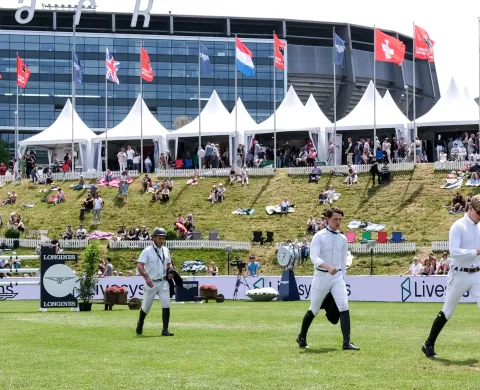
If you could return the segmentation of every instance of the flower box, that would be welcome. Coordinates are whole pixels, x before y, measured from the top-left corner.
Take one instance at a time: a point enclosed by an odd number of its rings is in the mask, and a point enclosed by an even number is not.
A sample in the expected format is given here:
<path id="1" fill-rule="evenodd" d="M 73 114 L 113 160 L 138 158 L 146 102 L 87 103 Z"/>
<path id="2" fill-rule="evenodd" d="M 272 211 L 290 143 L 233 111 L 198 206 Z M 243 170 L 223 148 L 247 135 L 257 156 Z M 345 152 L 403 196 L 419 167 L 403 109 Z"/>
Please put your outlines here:
<path id="1" fill-rule="evenodd" d="M 258 301 L 263 302 L 270 301 L 279 296 L 279 292 L 272 288 L 263 288 L 261 289 L 248 290 L 245 294 L 246 296 L 254 301 Z"/>
<path id="2" fill-rule="evenodd" d="M 204 285 L 200 286 L 200 296 L 206 298 L 210 299 L 214 299 L 217 297 L 218 293 L 218 291 L 216 287 L 215 286 L 207 285 Z"/>
<path id="3" fill-rule="evenodd" d="M 107 288 L 104 294 L 104 303 L 107 304 L 127 304 L 128 296 L 128 291 L 126 288 L 122 287 L 113 286 Z"/>

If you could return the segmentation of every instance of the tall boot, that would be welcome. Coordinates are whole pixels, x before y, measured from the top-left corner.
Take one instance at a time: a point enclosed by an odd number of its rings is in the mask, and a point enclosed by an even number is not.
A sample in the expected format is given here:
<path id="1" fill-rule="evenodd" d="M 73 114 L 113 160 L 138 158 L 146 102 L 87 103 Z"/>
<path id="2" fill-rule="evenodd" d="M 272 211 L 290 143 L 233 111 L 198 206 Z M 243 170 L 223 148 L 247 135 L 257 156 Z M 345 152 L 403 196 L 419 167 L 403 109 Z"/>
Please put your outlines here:
<path id="1" fill-rule="evenodd" d="M 162 308 L 162 317 L 163 323 L 162 336 L 174 336 L 174 334 L 169 332 L 168 328 L 169 324 L 170 314 L 170 308 Z"/>
<path id="2" fill-rule="evenodd" d="M 143 331 L 143 327 L 145 318 L 147 315 L 148 314 L 144 312 L 143 309 L 140 309 L 139 319 L 137 323 L 136 332 L 137 335 L 141 335 Z"/>
<path id="3" fill-rule="evenodd" d="M 434 321 L 429 335 L 427 339 L 422 346 L 422 350 L 426 356 L 430 358 L 434 358 L 438 357 L 434 350 L 434 346 L 437 338 L 439 334 L 445 325 L 448 320 L 447 320 L 443 311 L 440 311 Z"/>
<path id="4" fill-rule="evenodd" d="M 308 345 L 306 341 L 306 336 L 308 332 L 308 330 L 312 322 L 315 317 L 312 311 L 308 310 L 305 315 L 302 322 L 301 331 L 296 340 L 300 348 L 308 348 Z"/>
<path id="5" fill-rule="evenodd" d="M 359 350 L 360 348 L 355 346 L 350 340 L 350 317 L 348 309 L 347 311 L 340 312 L 340 322 L 343 338 L 343 349 L 346 350 Z"/>

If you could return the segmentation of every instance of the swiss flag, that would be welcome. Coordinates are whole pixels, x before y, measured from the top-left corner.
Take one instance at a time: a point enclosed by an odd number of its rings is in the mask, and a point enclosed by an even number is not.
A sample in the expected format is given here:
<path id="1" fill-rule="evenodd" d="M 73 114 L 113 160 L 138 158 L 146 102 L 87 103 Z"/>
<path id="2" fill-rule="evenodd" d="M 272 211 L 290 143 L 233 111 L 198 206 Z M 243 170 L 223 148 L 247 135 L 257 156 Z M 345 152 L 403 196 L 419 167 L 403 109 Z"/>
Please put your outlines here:
<path id="1" fill-rule="evenodd" d="M 144 48 L 142 46 L 141 51 L 141 77 L 148 82 L 152 81 L 154 77 L 154 73 L 150 63 L 150 59 L 148 54 Z"/>
<path id="2" fill-rule="evenodd" d="M 280 41 L 276 34 L 274 32 L 274 47 L 275 65 L 277 68 L 283 70 L 284 68 L 284 52 L 286 45 L 286 43 Z"/>
<path id="3" fill-rule="evenodd" d="M 399 40 L 391 36 L 384 33 L 377 29 L 375 29 L 375 60 L 379 61 L 388 62 L 392 62 L 401 65 L 404 59 L 405 53 L 405 45 Z"/>
<path id="4" fill-rule="evenodd" d="M 17 56 L 17 85 L 21 87 L 22 88 L 26 88 L 28 81 L 29 77 L 31 73 L 29 69 L 19 56 Z"/>
<path id="5" fill-rule="evenodd" d="M 415 58 L 423 59 L 427 59 L 431 62 L 434 62 L 434 47 L 435 41 L 431 40 L 427 32 L 416 24 L 414 28 L 415 34 L 414 38 L 415 42 Z"/>

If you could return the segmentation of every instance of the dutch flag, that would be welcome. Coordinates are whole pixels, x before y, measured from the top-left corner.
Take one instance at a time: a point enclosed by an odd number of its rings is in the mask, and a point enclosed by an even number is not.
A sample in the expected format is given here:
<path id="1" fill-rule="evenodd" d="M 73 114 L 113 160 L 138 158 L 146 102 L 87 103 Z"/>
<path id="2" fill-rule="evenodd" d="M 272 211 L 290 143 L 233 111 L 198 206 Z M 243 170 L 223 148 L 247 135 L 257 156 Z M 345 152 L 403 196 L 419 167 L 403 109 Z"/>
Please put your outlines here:
<path id="1" fill-rule="evenodd" d="M 252 59 L 252 53 L 243 43 L 239 38 L 236 38 L 236 66 L 239 71 L 246 76 L 255 76 L 255 70 L 254 65 Z"/>

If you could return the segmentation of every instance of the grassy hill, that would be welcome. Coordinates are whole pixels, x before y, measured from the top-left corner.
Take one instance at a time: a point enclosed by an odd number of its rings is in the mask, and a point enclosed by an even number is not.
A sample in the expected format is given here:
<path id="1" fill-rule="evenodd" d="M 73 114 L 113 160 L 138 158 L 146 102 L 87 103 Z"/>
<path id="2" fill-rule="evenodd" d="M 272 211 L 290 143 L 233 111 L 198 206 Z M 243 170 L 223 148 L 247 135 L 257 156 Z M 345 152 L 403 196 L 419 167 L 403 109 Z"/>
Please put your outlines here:
<path id="1" fill-rule="evenodd" d="M 244 241 L 252 240 L 252 230 L 274 231 L 275 241 L 305 237 L 305 225 L 309 216 L 319 217 L 323 209 L 316 201 L 320 189 L 332 183 L 341 196 L 335 205 L 345 210 L 344 231 L 349 220 L 355 219 L 387 224 L 386 231 L 402 231 L 409 242 L 413 241 L 427 250 L 433 240 L 447 240 L 450 224 L 459 217 L 450 215 L 443 206 L 454 196 L 454 192 L 440 189 L 445 173 L 434 173 L 432 164 L 425 164 L 416 168 L 413 172 L 394 174 L 393 182 L 386 187 L 373 186 L 369 175 L 359 175 L 359 185 L 345 187 L 342 178 L 325 176 L 321 178 L 318 184 L 308 183 L 307 177 L 289 177 L 286 170 L 280 169 L 274 177 L 262 178 L 250 177 L 250 185 L 243 187 L 238 184 L 229 187 L 226 178 L 203 178 L 197 186 L 186 186 L 186 179 L 175 179 L 169 203 L 150 203 L 151 195 L 142 193 L 140 177 L 130 186 L 128 200 L 126 204 L 118 196 L 118 190 L 110 188 L 101 188 L 100 193 L 105 202 L 101 225 L 90 225 L 92 214 L 87 214 L 84 224 L 88 232 L 98 230 L 116 232 L 119 226 L 138 227 L 145 225 L 151 229 L 157 225 L 172 229 L 177 215 L 193 214 L 196 226 L 206 238 L 210 229 L 219 229 L 220 239 Z M 86 196 L 86 190 L 74 191 L 67 187 L 73 182 L 57 183 L 67 195 L 67 202 L 53 206 L 40 201 L 47 194 L 38 192 L 47 187 L 28 184 L 25 180 L 23 185 L 7 184 L 0 188 L 0 199 L 6 199 L 7 192 L 16 191 L 18 195 L 17 204 L 4 206 L 0 209 L 4 222 L 0 235 L 4 235 L 6 222 L 11 211 L 16 211 L 21 214 L 27 229 L 49 229 L 49 237 L 60 237 L 67 225 L 71 224 L 75 230 L 78 226 L 80 206 Z M 222 251 L 203 251 L 175 250 L 174 259 L 180 264 L 187 259 L 213 260 L 220 264 L 220 272 L 225 270 L 226 254 Z M 410 255 L 396 256 L 376 256 L 377 273 L 397 273 L 405 268 L 411 259 Z M 277 274 L 280 270 L 275 261 L 275 250 L 271 248 L 256 248 L 251 251 L 257 254 L 266 274 Z M 133 268 L 133 261 L 137 258 L 139 251 L 109 251 L 115 266 L 123 271 Z M 295 212 L 284 216 L 268 216 L 265 211 L 266 206 L 280 203 L 285 198 L 297 206 Z M 211 186 L 222 182 L 227 188 L 226 201 L 212 205 L 207 199 Z M 352 273 L 368 273 L 369 257 L 357 255 Z M 239 207 L 256 209 L 253 216 L 241 216 L 230 213 Z M 298 268 L 298 273 L 312 273 L 309 264 Z M 36 202 L 35 208 L 21 208 L 20 203 Z M 462 187 L 461 192 L 465 195 L 473 189 Z M 247 253 L 237 253 L 244 257 Z"/>

